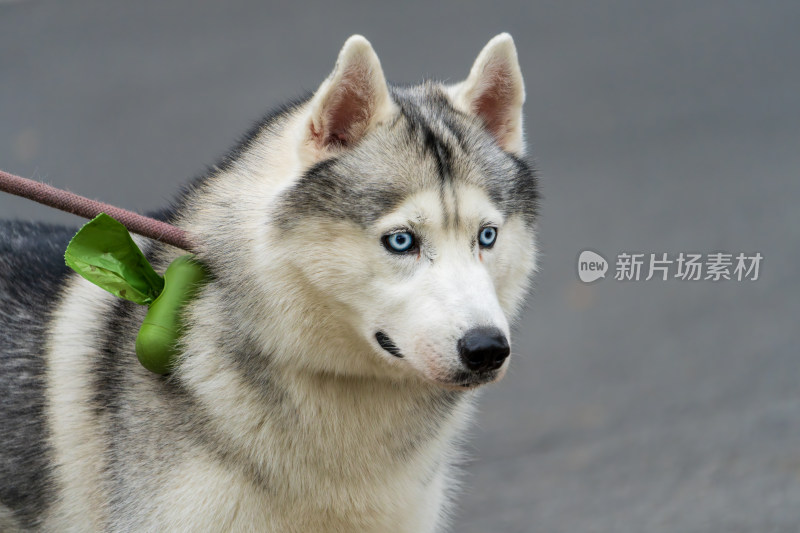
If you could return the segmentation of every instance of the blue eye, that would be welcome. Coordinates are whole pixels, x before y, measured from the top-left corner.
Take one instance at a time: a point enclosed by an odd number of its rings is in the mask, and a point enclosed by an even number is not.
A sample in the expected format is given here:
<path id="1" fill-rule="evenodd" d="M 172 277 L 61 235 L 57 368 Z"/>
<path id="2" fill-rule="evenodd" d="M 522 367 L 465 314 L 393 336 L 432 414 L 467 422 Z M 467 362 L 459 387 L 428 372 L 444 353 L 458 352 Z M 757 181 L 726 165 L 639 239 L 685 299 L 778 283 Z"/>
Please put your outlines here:
<path id="1" fill-rule="evenodd" d="M 496 240 L 497 236 L 497 229 L 493 227 L 484 227 L 479 234 L 479 242 L 481 247 L 487 248 L 491 248 L 494 244 Z"/>
<path id="2" fill-rule="evenodd" d="M 413 249 L 415 245 L 415 239 L 412 233 L 408 232 L 398 232 L 383 236 L 382 241 L 384 245 L 390 252 L 397 253 L 404 253 Z"/>

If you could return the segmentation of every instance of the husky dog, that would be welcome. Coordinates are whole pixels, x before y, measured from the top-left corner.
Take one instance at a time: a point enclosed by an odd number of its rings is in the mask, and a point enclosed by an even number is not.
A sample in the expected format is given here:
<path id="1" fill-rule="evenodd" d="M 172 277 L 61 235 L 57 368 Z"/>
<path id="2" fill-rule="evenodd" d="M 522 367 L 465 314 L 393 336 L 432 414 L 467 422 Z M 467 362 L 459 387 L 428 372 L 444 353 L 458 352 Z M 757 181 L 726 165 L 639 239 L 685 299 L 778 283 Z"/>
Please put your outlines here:
<path id="1" fill-rule="evenodd" d="M 179 360 L 169 376 L 152 374 L 137 363 L 133 342 L 147 309 L 116 298 L 64 269 L 62 255 L 71 230 L 9 221 L 0 227 L 0 424 L 0 529 L 47 531 L 433 532 L 444 528 L 458 440 L 464 432 L 477 387 L 501 379 L 508 366 L 510 322 L 518 314 L 536 261 L 536 182 L 530 166 L 523 160 L 523 82 L 512 37 L 501 33 L 484 47 L 465 81 L 455 84 L 388 85 L 375 52 L 365 37 L 347 39 L 333 71 L 315 93 L 266 117 L 225 159 L 187 189 L 163 217 L 193 234 L 210 279 L 184 310 Z M 184 252 L 138 239 L 157 271 Z"/>

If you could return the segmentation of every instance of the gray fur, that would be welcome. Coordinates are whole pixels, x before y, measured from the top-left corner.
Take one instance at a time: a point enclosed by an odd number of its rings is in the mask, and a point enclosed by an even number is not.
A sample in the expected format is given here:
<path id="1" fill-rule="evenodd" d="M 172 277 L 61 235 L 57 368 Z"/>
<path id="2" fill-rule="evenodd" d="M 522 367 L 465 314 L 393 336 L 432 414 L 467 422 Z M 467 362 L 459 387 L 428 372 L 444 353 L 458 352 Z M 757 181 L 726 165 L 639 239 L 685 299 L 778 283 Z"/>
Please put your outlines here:
<path id="1" fill-rule="evenodd" d="M 63 261 L 63 250 L 73 230 L 48 225 L 17 222 L 0 222 L 0 366 L 0 468 L 0 504 L 12 509 L 22 527 L 33 527 L 37 525 L 40 512 L 52 498 L 52 483 L 43 406 L 45 397 L 44 384 L 45 361 L 44 356 L 44 333 L 52 305 L 58 298 L 60 280 L 68 273 Z"/>

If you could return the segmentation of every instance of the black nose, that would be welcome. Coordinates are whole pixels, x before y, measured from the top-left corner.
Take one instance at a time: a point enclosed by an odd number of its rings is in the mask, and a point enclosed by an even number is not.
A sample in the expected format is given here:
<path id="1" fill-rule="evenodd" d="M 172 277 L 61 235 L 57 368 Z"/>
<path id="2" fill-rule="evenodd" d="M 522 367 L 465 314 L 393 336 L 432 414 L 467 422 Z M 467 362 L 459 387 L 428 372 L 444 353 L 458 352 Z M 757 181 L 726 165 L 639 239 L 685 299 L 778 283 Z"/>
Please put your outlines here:
<path id="1" fill-rule="evenodd" d="M 458 345 L 459 354 L 466 367 L 473 371 L 488 371 L 498 369 L 503 363 L 510 353 L 510 347 L 505 335 L 499 329 L 492 327 L 478 327 L 470 330 L 459 340 Z"/>

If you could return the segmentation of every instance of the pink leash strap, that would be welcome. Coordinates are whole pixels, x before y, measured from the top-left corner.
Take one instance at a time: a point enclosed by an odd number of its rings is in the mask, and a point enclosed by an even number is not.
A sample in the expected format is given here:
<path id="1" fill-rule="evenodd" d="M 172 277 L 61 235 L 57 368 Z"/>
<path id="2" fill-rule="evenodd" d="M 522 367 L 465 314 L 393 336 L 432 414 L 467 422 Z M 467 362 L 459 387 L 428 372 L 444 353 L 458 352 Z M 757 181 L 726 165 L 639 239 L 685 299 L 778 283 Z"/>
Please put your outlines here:
<path id="1" fill-rule="evenodd" d="M 84 218 L 91 219 L 101 213 L 105 213 L 117 220 L 133 233 L 188 251 L 192 251 L 193 247 L 189 239 L 187 232 L 173 225 L 123 209 L 87 198 L 40 182 L 17 176 L 0 170 L 0 191 L 23 197 L 48 206 L 80 216 Z"/>

